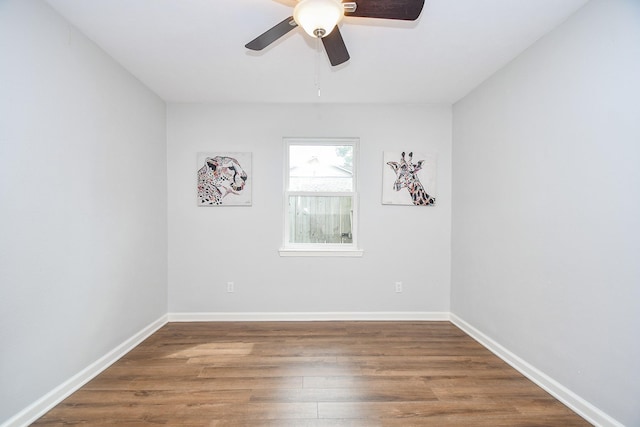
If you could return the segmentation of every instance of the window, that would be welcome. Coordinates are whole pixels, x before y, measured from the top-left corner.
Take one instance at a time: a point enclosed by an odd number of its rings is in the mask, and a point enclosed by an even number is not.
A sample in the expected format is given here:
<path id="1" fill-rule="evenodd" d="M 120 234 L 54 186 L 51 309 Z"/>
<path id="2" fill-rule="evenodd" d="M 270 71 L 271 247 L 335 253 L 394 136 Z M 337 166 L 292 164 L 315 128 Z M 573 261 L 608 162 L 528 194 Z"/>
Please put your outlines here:
<path id="1" fill-rule="evenodd" d="M 322 256 L 326 255 L 343 256 L 361 256 L 362 252 L 357 248 L 357 171 L 358 139 L 285 139 L 284 244 L 279 254 L 286 256 Z"/>

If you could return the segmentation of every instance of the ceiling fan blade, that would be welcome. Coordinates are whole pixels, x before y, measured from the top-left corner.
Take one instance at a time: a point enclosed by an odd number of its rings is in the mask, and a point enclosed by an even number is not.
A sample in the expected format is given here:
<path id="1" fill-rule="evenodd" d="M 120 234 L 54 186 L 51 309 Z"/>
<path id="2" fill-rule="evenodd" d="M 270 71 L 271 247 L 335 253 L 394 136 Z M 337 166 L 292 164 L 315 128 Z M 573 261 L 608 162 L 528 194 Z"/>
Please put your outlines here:
<path id="1" fill-rule="evenodd" d="M 245 45 L 246 48 L 258 51 L 263 49 L 296 27 L 297 25 L 292 17 L 288 17 L 250 42 Z"/>
<path id="2" fill-rule="evenodd" d="M 355 12 L 345 12 L 345 16 L 376 18 L 386 19 L 405 20 L 413 21 L 418 18 L 424 6 L 424 0 L 356 0 L 357 6 Z"/>
<path id="3" fill-rule="evenodd" d="M 327 53 L 329 59 L 332 66 L 336 66 L 348 61 L 350 57 L 345 44 L 338 27 L 336 26 L 330 34 L 321 39 Z"/>

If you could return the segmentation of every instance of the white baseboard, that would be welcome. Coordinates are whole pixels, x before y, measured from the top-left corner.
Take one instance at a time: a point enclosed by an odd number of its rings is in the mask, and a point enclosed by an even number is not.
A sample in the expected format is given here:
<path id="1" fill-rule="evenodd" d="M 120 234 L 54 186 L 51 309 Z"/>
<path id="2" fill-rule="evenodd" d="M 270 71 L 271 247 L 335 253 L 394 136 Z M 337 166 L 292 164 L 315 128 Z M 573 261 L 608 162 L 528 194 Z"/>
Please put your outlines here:
<path id="1" fill-rule="evenodd" d="M 449 312 L 242 312 L 238 313 L 230 312 L 207 312 L 205 313 L 169 313 L 168 318 L 170 322 L 194 322 L 217 321 L 450 321 Z"/>
<path id="2" fill-rule="evenodd" d="M 624 425 L 611 417 L 564 386 L 513 353 L 465 321 L 454 314 L 450 312 L 450 321 L 485 347 L 528 378 L 553 396 L 593 425 L 603 427 L 624 427 Z"/>
<path id="3" fill-rule="evenodd" d="M 39 399 L 5 422 L 1 427 L 21 427 L 29 425 L 45 414 L 54 407 L 106 369 L 167 323 L 168 316 L 164 315 L 146 327 L 102 357 Z"/>

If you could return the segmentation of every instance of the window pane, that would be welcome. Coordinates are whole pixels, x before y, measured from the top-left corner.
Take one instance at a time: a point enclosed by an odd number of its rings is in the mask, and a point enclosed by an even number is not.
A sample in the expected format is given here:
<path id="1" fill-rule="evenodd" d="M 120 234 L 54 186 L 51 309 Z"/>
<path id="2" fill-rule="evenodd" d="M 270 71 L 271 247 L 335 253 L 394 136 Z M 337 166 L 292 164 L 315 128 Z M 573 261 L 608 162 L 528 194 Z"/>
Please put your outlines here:
<path id="1" fill-rule="evenodd" d="M 289 196 L 289 207 L 290 243 L 352 243 L 352 196 L 333 197 Z"/>
<path id="2" fill-rule="evenodd" d="M 353 192 L 353 168 L 352 164 L 353 150 L 353 145 L 290 145 L 289 150 L 289 191 L 341 192 Z"/>

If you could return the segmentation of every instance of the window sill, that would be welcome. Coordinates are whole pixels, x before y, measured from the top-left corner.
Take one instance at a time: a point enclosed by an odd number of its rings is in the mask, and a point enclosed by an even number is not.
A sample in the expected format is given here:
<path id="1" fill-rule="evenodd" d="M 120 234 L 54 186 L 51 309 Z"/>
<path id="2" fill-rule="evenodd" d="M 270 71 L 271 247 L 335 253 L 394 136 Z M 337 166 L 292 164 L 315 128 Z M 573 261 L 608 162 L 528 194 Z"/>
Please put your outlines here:
<path id="1" fill-rule="evenodd" d="M 279 253 L 281 257 L 363 257 L 364 251 L 360 249 L 280 249 Z"/>

